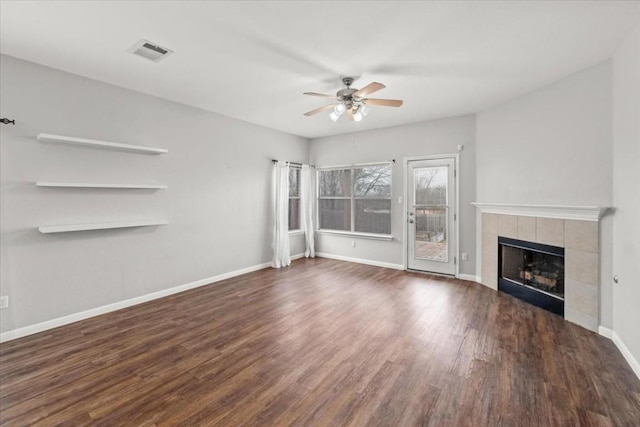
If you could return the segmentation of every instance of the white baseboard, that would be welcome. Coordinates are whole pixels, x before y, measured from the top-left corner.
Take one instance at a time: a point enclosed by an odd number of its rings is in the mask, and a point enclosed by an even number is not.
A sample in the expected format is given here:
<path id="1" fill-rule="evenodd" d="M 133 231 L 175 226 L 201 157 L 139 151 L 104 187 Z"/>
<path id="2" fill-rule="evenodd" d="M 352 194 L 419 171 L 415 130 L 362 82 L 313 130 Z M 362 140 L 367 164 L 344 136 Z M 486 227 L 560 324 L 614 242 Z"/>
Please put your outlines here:
<path id="1" fill-rule="evenodd" d="M 0 334 L 0 343 L 31 335 L 79 321 L 171 295 L 218 282 L 226 279 L 253 272 L 270 267 L 272 263 L 268 262 L 203 279 L 156 292 L 80 312 L 32 325 L 5 332 Z M 636 375 L 640 378 L 640 364 L 633 355 L 616 332 L 601 325 L 598 330 L 599 334 L 611 339 L 620 351 Z M 324 253 L 316 253 L 316 256 L 326 258 L 400 270 L 404 270 L 404 265 L 348 257 Z M 481 283 L 480 277 L 472 275 L 460 274 L 459 279 L 474 281 Z M 304 257 L 303 253 L 290 256 L 293 261 Z"/>
<path id="2" fill-rule="evenodd" d="M 480 276 L 474 276 L 476 282 L 490 289 L 498 291 L 497 280 L 493 286 L 488 285 L 484 283 L 483 284 L 482 277 Z"/>
<path id="3" fill-rule="evenodd" d="M 459 279 L 464 280 L 480 283 L 481 283 L 481 280 L 479 276 L 466 274 L 459 274 Z"/>
<path id="4" fill-rule="evenodd" d="M 621 353 L 636 375 L 640 380 L 640 364 L 615 331 L 610 329 L 599 325 L 598 332 L 601 336 L 603 336 L 612 340 Z"/>
<path id="5" fill-rule="evenodd" d="M 217 282 L 230 278 L 271 267 L 271 261 L 257 265 L 199 280 L 167 289 L 91 309 L 28 326 L 5 332 L 0 335 L 0 343 L 16 339 L 41 332 L 100 315 L 171 295 Z M 291 256 L 292 261 L 304 257 L 304 253 Z"/>
<path id="6" fill-rule="evenodd" d="M 638 378 L 640 379 L 640 364 L 615 331 L 612 331 L 612 340 L 618 348 Z"/>
<path id="7" fill-rule="evenodd" d="M 613 330 L 603 326 L 599 326 L 598 329 L 599 336 L 600 335 L 610 339 L 613 339 Z"/>
<path id="8" fill-rule="evenodd" d="M 400 264 L 396 264 L 383 262 L 364 259 L 348 257 L 339 255 L 324 253 L 316 253 L 316 256 L 319 257 L 338 260 L 363 264 L 380 267 L 393 269 L 400 270 L 404 270 L 404 266 Z"/>
<path id="9" fill-rule="evenodd" d="M 402 264 L 396 264 L 370 260 L 358 258 L 347 257 L 345 256 L 326 253 L 316 253 L 316 256 L 319 257 L 332 259 L 363 264 L 393 269 L 400 270 L 406 270 Z M 459 279 L 472 281 L 480 283 L 480 277 L 473 275 L 459 274 Z"/>

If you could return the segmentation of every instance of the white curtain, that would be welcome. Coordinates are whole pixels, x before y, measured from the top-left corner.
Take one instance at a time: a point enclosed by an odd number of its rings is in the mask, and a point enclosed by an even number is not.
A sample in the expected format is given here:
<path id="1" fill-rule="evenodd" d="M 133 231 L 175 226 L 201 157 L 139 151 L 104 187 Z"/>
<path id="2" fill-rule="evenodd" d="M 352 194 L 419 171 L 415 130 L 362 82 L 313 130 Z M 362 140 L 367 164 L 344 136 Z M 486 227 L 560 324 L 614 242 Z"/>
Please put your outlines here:
<path id="1" fill-rule="evenodd" d="M 308 165 L 302 165 L 300 173 L 300 206 L 301 216 L 300 220 L 301 228 L 304 231 L 306 244 L 305 253 L 305 257 L 315 257 L 314 231 L 313 218 L 313 206 L 315 198 L 314 191 L 315 187 L 313 177 L 314 175 Z"/>
<path id="2" fill-rule="evenodd" d="M 289 209 L 289 166 L 287 162 L 279 161 L 274 166 L 274 213 L 273 244 L 272 242 L 273 253 L 272 268 L 278 268 L 285 267 L 291 264 L 290 254 L 289 231 L 288 217 Z"/>

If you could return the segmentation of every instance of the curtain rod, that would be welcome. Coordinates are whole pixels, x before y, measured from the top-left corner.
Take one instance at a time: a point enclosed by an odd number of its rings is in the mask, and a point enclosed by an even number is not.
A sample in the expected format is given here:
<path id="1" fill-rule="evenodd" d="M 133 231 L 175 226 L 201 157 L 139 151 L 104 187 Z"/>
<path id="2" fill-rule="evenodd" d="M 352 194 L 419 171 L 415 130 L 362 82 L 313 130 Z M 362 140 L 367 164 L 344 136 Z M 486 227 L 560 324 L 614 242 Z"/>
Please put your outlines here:
<path id="1" fill-rule="evenodd" d="M 363 163 L 358 163 L 343 165 L 321 166 L 315 167 L 318 169 L 345 169 L 363 167 L 370 166 L 374 166 L 386 164 L 396 164 L 396 159 L 391 159 L 391 160 L 375 162 Z"/>
<path id="2" fill-rule="evenodd" d="M 302 167 L 303 165 L 302 163 L 294 162 L 285 162 L 294 167 Z M 274 159 L 272 159 L 272 163 L 276 163 L 280 160 Z M 316 167 L 313 165 L 309 165 L 309 167 L 314 168 Z"/>

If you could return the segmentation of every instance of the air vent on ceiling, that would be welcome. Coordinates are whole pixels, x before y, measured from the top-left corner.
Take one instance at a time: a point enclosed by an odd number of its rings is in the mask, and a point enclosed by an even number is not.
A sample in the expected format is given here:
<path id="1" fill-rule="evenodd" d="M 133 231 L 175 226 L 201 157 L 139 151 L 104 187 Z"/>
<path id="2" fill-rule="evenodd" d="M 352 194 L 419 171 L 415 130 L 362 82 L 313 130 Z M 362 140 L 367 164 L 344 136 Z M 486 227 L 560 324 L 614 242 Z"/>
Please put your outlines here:
<path id="1" fill-rule="evenodd" d="M 145 58 L 154 62 L 159 62 L 159 61 L 173 53 L 173 51 L 164 47 L 162 47 L 147 40 L 142 39 L 135 44 L 127 51 L 134 54 Z"/>

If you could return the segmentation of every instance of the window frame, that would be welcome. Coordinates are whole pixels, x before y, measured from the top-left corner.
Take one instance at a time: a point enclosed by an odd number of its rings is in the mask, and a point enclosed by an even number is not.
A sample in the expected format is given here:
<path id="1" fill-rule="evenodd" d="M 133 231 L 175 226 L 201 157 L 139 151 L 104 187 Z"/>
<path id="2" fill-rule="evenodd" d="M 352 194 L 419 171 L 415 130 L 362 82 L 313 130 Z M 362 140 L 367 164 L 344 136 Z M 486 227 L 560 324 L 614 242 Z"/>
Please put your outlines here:
<path id="1" fill-rule="evenodd" d="M 303 233 L 301 226 L 301 216 L 300 197 L 300 193 L 301 167 L 293 166 L 289 165 L 289 170 L 296 170 L 297 183 L 298 195 L 296 196 L 292 196 L 290 191 L 288 197 L 289 202 L 288 206 L 290 211 L 290 201 L 293 199 L 298 201 L 298 218 L 297 222 L 298 224 L 298 228 L 292 229 L 290 228 L 291 224 L 291 219 L 289 216 L 288 227 L 288 232 L 291 234 L 299 234 Z"/>
<path id="2" fill-rule="evenodd" d="M 389 200 L 390 205 L 389 214 L 389 222 L 391 227 L 392 222 L 393 178 L 392 180 L 394 162 L 390 161 L 381 162 L 334 166 L 320 167 L 316 167 L 316 210 L 317 224 L 316 233 L 321 234 L 347 236 L 377 240 L 382 240 L 391 241 L 393 237 L 392 234 L 361 232 L 355 230 L 356 200 Z M 391 191 L 389 197 L 377 197 L 355 196 L 355 170 L 375 166 L 389 166 L 391 173 L 390 177 L 391 183 Z M 320 228 L 321 221 L 320 212 L 320 199 L 329 200 L 350 200 L 350 230 L 337 230 Z M 320 175 L 323 171 L 330 171 L 333 170 L 340 170 L 349 171 L 350 175 L 350 196 L 322 196 L 320 192 L 320 184 L 321 180 Z"/>

